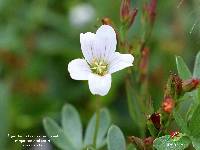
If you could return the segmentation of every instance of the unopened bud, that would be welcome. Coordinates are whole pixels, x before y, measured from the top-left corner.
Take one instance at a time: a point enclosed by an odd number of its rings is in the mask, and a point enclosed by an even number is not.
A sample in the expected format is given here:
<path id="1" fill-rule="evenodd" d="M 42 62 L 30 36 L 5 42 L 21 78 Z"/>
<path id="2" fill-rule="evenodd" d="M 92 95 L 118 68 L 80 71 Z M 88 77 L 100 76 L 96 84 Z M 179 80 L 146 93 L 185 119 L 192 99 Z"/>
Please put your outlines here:
<path id="1" fill-rule="evenodd" d="M 130 12 L 129 17 L 130 17 L 129 20 L 129 24 L 128 25 L 129 27 L 134 23 L 136 15 L 137 15 L 138 11 L 138 10 L 139 9 L 135 8 Z"/>
<path id="2" fill-rule="evenodd" d="M 160 130 L 161 126 L 161 117 L 160 113 L 154 113 L 150 116 L 149 120 L 151 120 L 154 125 L 155 128 L 159 130 Z"/>
<path id="3" fill-rule="evenodd" d="M 181 95 L 182 93 L 182 79 L 177 75 L 173 75 L 173 81 L 172 79 L 174 86 L 175 84 L 175 88 L 177 95 Z"/>
<path id="4" fill-rule="evenodd" d="M 169 97 L 169 96 L 173 97 L 176 96 L 180 97 L 182 94 L 182 80 L 178 75 L 171 73 L 171 74 L 168 81 L 167 86 L 167 91 L 165 93 L 165 97 Z"/>
<path id="5" fill-rule="evenodd" d="M 174 100 L 170 97 L 166 97 L 163 102 L 162 105 L 163 111 L 167 113 L 171 113 L 174 107 Z"/>
<path id="6" fill-rule="evenodd" d="M 128 28 L 133 24 L 138 11 L 138 10 L 137 8 L 131 9 L 131 1 L 129 0 L 122 0 L 121 6 L 120 9 L 120 18 L 122 23 L 126 24 Z"/>
<path id="7" fill-rule="evenodd" d="M 188 80 L 184 80 L 182 84 L 182 88 L 184 92 L 191 92 L 191 91 L 196 89 L 196 87 L 197 89 L 200 84 L 200 79 L 190 79 Z"/>
<path id="8" fill-rule="evenodd" d="M 156 14 L 157 0 L 151 0 L 149 4 L 145 7 L 148 14 L 148 16 L 151 24 L 152 23 L 153 24 L 155 20 Z"/>
<path id="9" fill-rule="evenodd" d="M 110 18 L 106 17 L 102 19 L 102 24 L 104 25 L 108 25 L 112 26 L 112 20 Z"/>
<path id="10" fill-rule="evenodd" d="M 152 145 L 154 140 L 154 138 L 152 137 L 148 137 L 143 140 L 143 141 L 145 145 Z"/>
<path id="11" fill-rule="evenodd" d="M 128 136 L 128 141 L 131 143 L 136 145 L 142 149 L 145 149 L 145 145 L 144 144 L 143 139 L 133 136 Z"/>
<path id="12" fill-rule="evenodd" d="M 120 13 L 121 21 L 127 20 L 129 17 L 130 9 L 131 1 L 129 0 L 122 0 L 120 9 Z"/>

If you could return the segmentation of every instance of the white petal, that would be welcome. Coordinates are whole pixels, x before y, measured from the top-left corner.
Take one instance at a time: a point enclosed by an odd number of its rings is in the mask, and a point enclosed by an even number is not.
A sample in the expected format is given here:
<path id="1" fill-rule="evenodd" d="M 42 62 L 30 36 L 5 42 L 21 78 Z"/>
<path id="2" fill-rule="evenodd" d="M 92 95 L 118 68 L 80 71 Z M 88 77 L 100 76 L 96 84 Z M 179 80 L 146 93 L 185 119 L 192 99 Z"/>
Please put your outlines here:
<path id="1" fill-rule="evenodd" d="M 117 52 L 115 52 L 115 53 L 112 57 L 109 62 L 109 73 L 111 74 L 117 71 L 121 70 L 125 68 L 133 65 L 134 57 L 130 54 L 121 54 Z"/>
<path id="2" fill-rule="evenodd" d="M 101 59 L 108 60 L 108 59 L 112 53 L 113 54 L 115 52 L 117 43 L 116 36 L 116 34 L 114 30 L 111 26 L 107 25 L 103 25 L 97 30 L 96 35 L 95 43 L 94 47 L 95 45 L 95 50 L 97 58 Z"/>
<path id="3" fill-rule="evenodd" d="M 84 34 L 82 32 L 80 35 L 80 40 L 82 52 L 85 58 L 88 62 L 89 63 L 92 61 L 94 53 L 94 45 L 95 37 L 96 35 L 94 33 L 88 32 Z"/>
<path id="4" fill-rule="evenodd" d="M 90 74 L 88 78 L 89 88 L 92 94 L 97 95 L 105 96 L 107 94 L 111 87 L 111 75 L 109 74 L 103 75 L 105 76 L 101 76 L 91 73 Z"/>
<path id="5" fill-rule="evenodd" d="M 91 71 L 89 66 L 86 61 L 87 60 L 81 59 L 74 59 L 76 60 L 72 60 L 68 65 L 68 70 L 72 79 L 77 80 L 88 80 L 88 77 Z"/>

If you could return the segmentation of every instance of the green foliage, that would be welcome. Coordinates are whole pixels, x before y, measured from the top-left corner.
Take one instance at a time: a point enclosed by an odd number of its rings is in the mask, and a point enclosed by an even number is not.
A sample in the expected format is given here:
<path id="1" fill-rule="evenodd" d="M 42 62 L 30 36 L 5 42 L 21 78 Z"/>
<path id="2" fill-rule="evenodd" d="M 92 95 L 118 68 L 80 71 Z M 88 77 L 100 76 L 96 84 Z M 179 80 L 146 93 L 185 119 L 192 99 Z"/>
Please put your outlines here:
<path id="1" fill-rule="evenodd" d="M 200 121 L 199 117 L 200 113 L 200 99 L 199 94 L 200 88 L 198 88 L 198 89 L 190 93 L 189 92 L 191 102 L 190 107 L 187 114 L 188 120 L 188 122 L 185 122 L 182 117 L 178 112 L 177 110 L 174 110 L 173 113 L 175 120 L 177 124 L 183 133 L 186 133 L 190 138 L 192 142 L 194 148 L 198 150 L 200 149 Z M 189 71 L 189 70 L 181 57 L 177 57 L 176 59 L 178 72 L 181 77 L 184 77 L 184 79 L 188 79 L 191 78 L 191 74 Z M 193 73 L 193 77 L 196 78 L 200 78 L 200 52 L 199 52 L 196 57 Z M 188 128 L 187 126 L 188 123 Z"/>
<path id="2" fill-rule="evenodd" d="M 75 108 L 71 105 L 67 104 L 63 107 L 62 114 L 62 118 L 61 122 L 62 124 L 62 128 L 58 126 L 58 125 L 55 121 L 50 118 L 45 118 L 43 122 L 44 127 L 47 134 L 49 138 L 53 141 L 56 146 L 64 150 L 81 150 L 85 148 L 91 149 L 95 149 L 93 146 L 93 141 L 95 132 L 96 120 L 96 114 L 93 115 L 88 124 L 83 142 L 82 129 L 82 125 L 80 119 L 79 114 Z M 96 141 L 97 145 L 97 149 L 101 148 L 102 147 L 106 144 L 106 134 L 111 123 L 111 121 L 110 116 L 108 110 L 104 108 L 100 110 L 99 123 L 97 137 Z M 55 135 L 58 135 L 58 138 L 54 138 Z"/>
<path id="3" fill-rule="evenodd" d="M 158 133 L 158 131 L 155 127 L 153 123 L 149 120 L 147 122 L 147 127 L 150 133 L 153 137 L 156 137 Z"/>
<path id="4" fill-rule="evenodd" d="M 182 133 L 189 133 L 188 129 L 187 124 L 183 119 L 179 112 L 175 109 L 173 111 L 173 115 L 175 119 L 175 121 L 179 128 L 181 129 Z"/>
<path id="5" fill-rule="evenodd" d="M 0 121 L 1 119 L 0 127 L 0 149 L 6 149 L 6 143 L 8 131 L 9 119 L 8 119 L 9 117 L 7 112 L 9 111 L 9 96 L 10 90 L 8 85 L 1 81 L 0 86 Z"/>
<path id="6" fill-rule="evenodd" d="M 199 118 L 200 114 L 200 105 L 198 105 L 198 108 L 197 106 L 193 114 L 189 123 L 190 136 L 192 141 L 193 146 L 198 150 L 199 148 L 200 150 L 200 143 L 199 145 L 200 141 L 200 116 Z"/>
<path id="7" fill-rule="evenodd" d="M 200 114 L 200 105 L 199 105 L 194 112 L 192 117 L 189 123 L 189 128 L 192 136 L 199 138 L 200 138 L 200 116 L 199 118 Z"/>
<path id="8" fill-rule="evenodd" d="M 183 57 L 177 56 L 176 58 L 176 62 L 178 73 L 181 78 L 185 80 L 191 78 L 192 76 L 191 72 L 190 71 L 182 58 Z"/>
<path id="9" fill-rule="evenodd" d="M 145 117 L 143 113 L 141 112 L 143 111 L 145 106 L 144 105 L 143 103 L 142 105 L 142 100 L 141 102 L 137 95 L 135 89 L 133 89 L 130 84 L 131 83 L 127 83 L 126 87 L 127 91 L 127 95 L 128 105 L 129 113 L 133 121 L 134 127 L 135 125 L 137 129 L 138 127 L 139 133 L 142 136 L 144 136 L 145 121 Z"/>
<path id="10" fill-rule="evenodd" d="M 106 137 L 105 137 L 111 122 L 110 116 L 108 110 L 106 109 L 101 109 L 100 114 L 99 126 L 97 136 L 96 142 L 97 144 L 97 148 L 100 148 L 106 144 Z M 94 136 L 96 121 L 96 114 L 94 114 L 90 120 L 87 126 L 87 127 L 84 139 L 84 146 L 86 147 L 87 145 L 91 145 L 93 144 L 93 140 Z"/>
<path id="11" fill-rule="evenodd" d="M 136 147 L 131 144 L 129 144 L 127 148 L 127 150 L 138 150 L 135 148 Z"/>
<path id="12" fill-rule="evenodd" d="M 196 57 L 194 68 L 193 73 L 193 77 L 198 78 L 200 78 L 200 51 L 199 51 Z"/>
<path id="13" fill-rule="evenodd" d="M 191 117 L 194 111 L 199 104 L 199 100 L 197 90 L 190 92 L 185 94 L 183 98 L 185 100 L 190 99 L 190 107 L 187 113 L 187 119 L 189 120 Z M 179 76 L 184 80 L 191 79 L 192 77 L 192 75 L 187 66 L 182 58 L 183 57 L 177 56 L 176 59 L 176 64 Z M 200 54 L 197 54 L 196 60 L 195 63 L 193 76 L 196 76 L 198 71 L 196 70 L 200 70 L 196 67 L 198 67 L 199 60 L 199 56 L 198 55 Z"/>
<path id="14" fill-rule="evenodd" d="M 77 150 L 80 149 L 81 149 L 82 145 L 82 125 L 81 123 L 79 114 L 76 109 L 72 106 L 68 104 L 67 104 L 63 107 L 62 114 L 62 127 L 64 131 L 64 133 L 68 138 Z"/>
<path id="15" fill-rule="evenodd" d="M 177 140 L 171 138 L 170 135 L 165 135 L 167 136 L 163 136 L 154 140 L 153 146 L 158 150 L 183 150 L 188 147 L 191 142 L 188 138 L 183 136 L 181 137 Z"/>
<path id="16" fill-rule="evenodd" d="M 200 80 L 200 51 L 199 51 L 196 57 L 195 62 L 193 74 L 194 79 L 195 78 L 199 78 Z M 200 105 L 200 87 L 199 90 L 196 92 L 197 96 L 197 100 Z"/>
<path id="17" fill-rule="evenodd" d="M 192 138 L 191 137 L 193 147 L 197 150 L 200 150 L 200 139 Z"/>
<path id="18" fill-rule="evenodd" d="M 65 136 L 64 130 L 60 128 L 56 122 L 50 118 L 45 118 L 43 122 L 45 130 L 49 138 L 53 141 L 55 145 L 63 150 L 79 150 L 75 148 L 75 144 L 74 146 L 70 141 L 70 140 L 66 134 Z M 57 136 L 58 134 L 58 138 L 53 137 L 53 136 Z"/>
<path id="19" fill-rule="evenodd" d="M 126 150 L 126 144 L 124 136 L 122 132 L 119 127 L 118 127 L 114 125 L 113 125 L 109 128 L 108 133 L 107 140 L 108 150 Z"/>

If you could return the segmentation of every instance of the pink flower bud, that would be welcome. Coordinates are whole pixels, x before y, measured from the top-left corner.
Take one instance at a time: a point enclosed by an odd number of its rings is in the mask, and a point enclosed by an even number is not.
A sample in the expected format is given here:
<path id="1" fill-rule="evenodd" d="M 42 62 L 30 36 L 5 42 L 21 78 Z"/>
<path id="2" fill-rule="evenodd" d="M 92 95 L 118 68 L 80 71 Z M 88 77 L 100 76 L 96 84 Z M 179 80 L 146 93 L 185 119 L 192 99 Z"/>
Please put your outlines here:
<path id="1" fill-rule="evenodd" d="M 131 9 L 131 1 L 129 0 L 122 0 L 120 10 L 120 16 L 121 22 L 126 24 L 128 28 L 129 27 L 133 24 L 133 23 L 137 14 L 138 10 L 137 8 Z"/>
<path id="2" fill-rule="evenodd" d="M 170 97 L 166 97 L 163 102 L 162 105 L 163 111 L 167 113 L 171 113 L 174 107 L 174 100 Z"/>
<path id="3" fill-rule="evenodd" d="M 136 16 L 138 12 L 138 10 L 139 9 L 135 8 L 132 10 L 131 11 L 129 15 L 130 19 L 129 17 L 130 21 L 129 19 L 129 26 L 128 24 L 129 28 L 134 22 Z"/>
<path id="4" fill-rule="evenodd" d="M 182 84 L 182 88 L 184 92 L 189 92 L 196 89 L 196 87 L 197 89 L 200 83 L 200 79 L 190 79 L 188 80 L 184 80 Z"/>
<path id="5" fill-rule="evenodd" d="M 156 14 L 157 0 L 151 0 L 149 4 L 145 7 L 148 14 L 148 15 L 150 22 L 150 23 L 154 23 L 156 15 Z"/>
<path id="6" fill-rule="evenodd" d="M 130 4 L 131 4 L 130 0 L 122 0 L 120 10 L 120 16 L 122 21 L 127 20 L 129 18 L 130 8 Z"/>

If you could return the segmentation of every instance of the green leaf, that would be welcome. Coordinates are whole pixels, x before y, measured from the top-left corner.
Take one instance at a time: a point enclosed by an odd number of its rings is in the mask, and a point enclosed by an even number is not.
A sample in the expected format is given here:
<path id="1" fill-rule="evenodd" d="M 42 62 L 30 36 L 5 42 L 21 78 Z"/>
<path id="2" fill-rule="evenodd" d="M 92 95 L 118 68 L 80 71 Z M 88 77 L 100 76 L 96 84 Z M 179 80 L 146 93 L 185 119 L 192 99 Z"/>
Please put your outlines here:
<path id="1" fill-rule="evenodd" d="M 200 51 L 199 51 L 196 57 L 194 68 L 193 75 L 194 78 L 200 78 Z M 199 103 L 200 103 L 200 88 L 196 91 L 197 99 L 196 101 Z"/>
<path id="2" fill-rule="evenodd" d="M 200 150 L 200 139 L 191 138 L 193 147 L 197 150 Z"/>
<path id="3" fill-rule="evenodd" d="M 194 97 L 191 97 L 191 100 L 193 100 L 193 101 L 188 110 L 187 115 L 187 120 L 191 120 L 192 116 L 193 116 L 194 112 L 197 108 L 199 104 L 197 101 L 198 100 L 193 99 L 195 100 L 192 99 Z M 195 91 L 194 90 L 194 92 L 195 92 Z"/>
<path id="4" fill-rule="evenodd" d="M 200 102 L 200 88 L 198 88 L 197 91 L 197 99 L 196 102 L 197 100 L 199 104 Z"/>
<path id="5" fill-rule="evenodd" d="M 88 146 L 83 149 L 84 150 L 98 150 L 96 149 L 91 145 L 92 146 Z"/>
<path id="6" fill-rule="evenodd" d="M 175 121 L 178 126 L 181 130 L 182 133 L 188 133 L 189 132 L 187 126 L 186 122 L 184 121 L 182 117 L 176 109 L 173 110 L 173 115 L 175 119 Z"/>
<path id="7" fill-rule="evenodd" d="M 198 78 L 200 78 L 200 51 L 199 51 L 196 57 L 195 64 L 194 66 L 193 77 Z"/>
<path id="8" fill-rule="evenodd" d="M 132 87 L 129 82 L 127 82 L 126 87 L 127 96 L 128 104 L 129 113 L 133 121 L 135 127 L 137 128 L 140 135 L 140 136 L 144 136 L 145 135 L 144 131 L 145 131 L 146 119 L 144 113 L 143 115 L 143 111 L 145 111 L 145 107 L 144 105 L 136 95 L 137 95 L 135 91 Z M 150 106 L 148 110 L 151 110 Z"/>
<path id="9" fill-rule="evenodd" d="M 58 125 L 55 121 L 50 118 L 45 118 L 43 121 L 44 128 L 48 136 L 51 140 L 52 141 L 53 141 L 55 145 L 63 150 L 77 150 L 66 136 L 63 131 Z M 52 136 L 57 136 L 58 134 L 58 137 L 54 137 Z"/>
<path id="10" fill-rule="evenodd" d="M 200 150 L 200 120 L 199 115 L 200 117 L 200 105 L 198 105 L 194 111 L 194 112 L 191 118 L 189 124 L 189 128 L 191 133 L 190 137 L 191 135 L 191 138 L 193 146 L 196 150 Z"/>
<path id="11" fill-rule="evenodd" d="M 82 125 L 80 119 L 79 113 L 77 111 L 72 105 L 68 104 L 67 104 L 63 107 L 62 114 L 62 125 L 64 132 L 66 136 L 70 141 L 72 144 L 73 142 L 74 147 L 76 147 L 76 149 L 81 149 L 82 147 Z"/>
<path id="12" fill-rule="evenodd" d="M 176 59 L 176 64 L 179 76 L 184 80 L 188 79 L 192 77 L 192 75 L 190 71 L 182 58 L 183 57 L 177 56 Z"/>
<path id="13" fill-rule="evenodd" d="M 163 136 L 154 140 L 153 146 L 158 150 L 183 150 L 188 147 L 191 142 L 192 141 L 188 140 L 190 139 L 184 136 L 179 138 L 181 139 L 177 140 L 173 139 L 169 136 L 171 135 L 165 135 L 167 136 Z"/>
<path id="14" fill-rule="evenodd" d="M 190 71 L 182 58 L 183 57 L 177 56 L 176 59 L 176 63 L 179 76 L 184 80 L 192 78 L 192 75 Z M 192 104 L 191 104 L 189 109 L 187 113 L 187 118 L 191 118 L 191 116 L 193 113 L 194 107 L 196 106 L 197 102 L 196 98 L 197 96 L 196 92 L 194 90 L 193 92 L 187 93 L 183 96 L 185 97 L 189 96 L 191 100 Z"/>
<path id="15" fill-rule="evenodd" d="M 10 90 L 9 86 L 5 83 L 1 81 L 0 82 L 0 121 L 1 119 L 0 128 L 0 149 L 6 149 L 5 146 L 7 141 L 8 127 L 8 120 L 9 122 L 8 118 L 9 118 L 8 114 L 9 110 L 9 100 Z"/>
<path id="16" fill-rule="evenodd" d="M 200 88 L 199 86 L 197 93 L 198 91 L 198 98 L 199 100 L 197 101 L 200 101 Z"/>
<path id="17" fill-rule="evenodd" d="M 105 109 L 101 109 L 100 111 L 99 126 L 97 135 L 97 139 L 96 144 L 97 142 L 97 148 L 100 148 L 106 144 L 106 140 L 105 137 L 109 127 L 111 123 L 110 115 L 109 114 L 108 110 L 104 108 Z M 85 136 L 84 141 L 84 147 L 89 146 L 87 145 L 92 145 L 93 143 L 93 139 L 95 131 L 96 119 L 96 113 L 95 113 L 90 120 L 87 127 Z"/>
<path id="18" fill-rule="evenodd" d="M 129 144 L 127 148 L 127 150 L 137 150 L 133 144 Z"/>
<path id="19" fill-rule="evenodd" d="M 153 123 L 149 120 L 147 120 L 147 127 L 151 135 L 151 136 L 156 137 L 158 133 L 158 131 L 155 127 Z"/>
<path id="20" fill-rule="evenodd" d="M 108 150 L 126 150 L 126 145 L 124 136 L 122 132 L 119 127 L 118 127 L 114 125 L 113 125 L 109 128 L 108 132 L 107 141 Z"/>
<path id="21" fill-rule="evenodd" d="M 189 129 L 191 133 L 191 137 L 192 136 L 196 138 L 199 138 L 200 140 L 200 116 L 199 118 L 200 114 L 200 105 L 198 105 L 198 108 L 197 106 L 193 114 L 189 123 Z"/>

